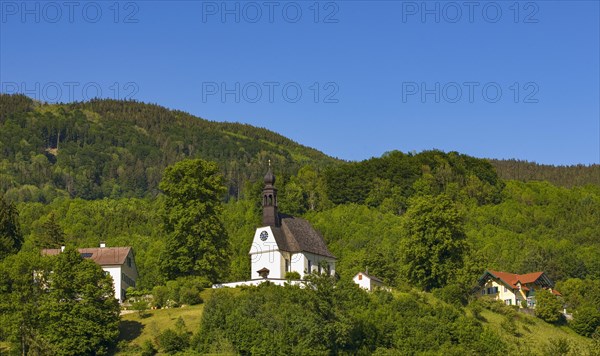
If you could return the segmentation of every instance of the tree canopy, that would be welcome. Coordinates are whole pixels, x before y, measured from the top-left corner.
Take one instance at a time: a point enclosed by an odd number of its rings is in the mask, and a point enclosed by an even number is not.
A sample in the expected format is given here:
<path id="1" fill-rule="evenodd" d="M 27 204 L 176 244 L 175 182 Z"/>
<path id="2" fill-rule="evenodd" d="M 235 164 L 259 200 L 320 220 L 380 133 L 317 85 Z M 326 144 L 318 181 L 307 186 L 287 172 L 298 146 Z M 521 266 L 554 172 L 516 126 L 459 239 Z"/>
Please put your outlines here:
<path id="1" fill-rule="evenodd" d="M 0 327 L 7 340 L 13 343 L 15 350 L 20 350 L 24 354 L 57 355 L 106 355 L 114 344 L 118 335 L 119 306 L 114 294 L 112 279 L 93 261 L 84 259 L 75 248 L 68 248 L 62 253 L 53 257 L 41 257 L 38 252 L 22 252 L 6 259 L 0 266 L 0 308 L 1 312 Z"/>
<path id="2" fill-rule="evenodd" d="M 14 203 L 8 202 L 0 193 L 0 261 L 10 254 L 13 254 L 19 251 L 24 241 L 23 235 L 22 235 L 19 222 L 19 214 Z"/>
<path id="3" fill-rule="evenodd" d="M 401 254 L 403 258 L 405 272 L 410 282 L 421 287 L 425 290 L 429 290 L 445 286 L 458 270 L 462 268 L 464 255 L 467 249 L 463 218 L 453 202 L 445 195 L 416 197 L 411 201 L 405 217 L 404 230 L 406 238 L 401 246 Z"/>
<path id="4" fill-rule="evenodd" d="M 181 161 L 167 168 L 159 187 L 165 196 L 164 205 L 164 228 L 167 235 L 166 248 L 161 260 L 161 268 L 169 280 L 179 276 L 190 275 L 202 276 L 214 282 L 218 280 L 223 274 L 227 260 L 228 238 L 221 219 L 222 209 L 221 200 L 225 190 L 223 179 L 216 164 L 199 159 Z"/>

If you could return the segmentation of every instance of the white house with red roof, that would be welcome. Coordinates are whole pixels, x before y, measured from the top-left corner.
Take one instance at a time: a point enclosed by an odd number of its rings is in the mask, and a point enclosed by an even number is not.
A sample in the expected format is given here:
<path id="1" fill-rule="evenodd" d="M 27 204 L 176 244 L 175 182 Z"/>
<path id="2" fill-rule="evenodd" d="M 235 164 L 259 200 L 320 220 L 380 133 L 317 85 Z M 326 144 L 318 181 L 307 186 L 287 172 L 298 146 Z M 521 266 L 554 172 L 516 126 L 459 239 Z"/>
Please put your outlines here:
<path id="1" fill-rule="evenodd" d="M 490 270 L 486 270 L 483 275 L 479 278 L 478 285 L 474 291 L 477 296 L 487 297 L 502 301 L 508 305 L 522 305 L 522 301 L 526 301 L 528 308 L 535 308 L 536 303 L 535 298 L 536 291 L 543 289 L 549 290 L 555 295 L 560 296 L 560 293 L 554 289 L 554 284 L 550 278 L 543 272 L 536 272 L 524 274 L 519 274 Z"/>
<path id="2" fill-rule="evenodd" d="M 103 270 L 112 277 L 116 299 L 122 302 L 126 300 L 126 291 L 128 287 L 135 287 L 138 276 L 137 268 L 135 262 L 133 250 L 131 247 L 108 247 L 102 242 L 98 248 L 82 248 L 78 250 L 82 257 L 90 259 L 100 265 Z M 41 254 L 50 256 L 59 254 L 64 250 L 64 246 L 59 249 L 43 249 Z"/>

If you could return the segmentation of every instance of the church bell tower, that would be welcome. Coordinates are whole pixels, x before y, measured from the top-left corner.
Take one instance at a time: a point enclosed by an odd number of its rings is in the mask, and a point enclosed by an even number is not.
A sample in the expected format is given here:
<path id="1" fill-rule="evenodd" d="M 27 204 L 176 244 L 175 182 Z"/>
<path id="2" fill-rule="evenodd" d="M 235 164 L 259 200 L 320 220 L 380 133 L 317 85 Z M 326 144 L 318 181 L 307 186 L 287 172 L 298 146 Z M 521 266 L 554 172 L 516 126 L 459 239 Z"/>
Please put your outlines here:
<path id="1" fill-rule="evenodd" d="M 277 209 L 277 190 L 274 186 L 275 182 L 275 176 L 272 171 L 270 161 L 269 159 L 269 168 L 264 178 L 265 186 L 263 190 L 263 226 L 267 226 L 280 227 L 280 222 L 279 217 Z"/>

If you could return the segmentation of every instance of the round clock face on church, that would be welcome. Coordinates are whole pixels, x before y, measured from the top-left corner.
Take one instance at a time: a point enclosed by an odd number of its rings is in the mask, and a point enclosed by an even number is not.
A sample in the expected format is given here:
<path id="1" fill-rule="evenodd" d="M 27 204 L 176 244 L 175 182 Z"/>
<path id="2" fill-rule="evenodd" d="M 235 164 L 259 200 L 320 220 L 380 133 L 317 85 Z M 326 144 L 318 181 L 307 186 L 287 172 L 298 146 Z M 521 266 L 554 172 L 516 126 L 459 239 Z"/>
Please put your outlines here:
<path id="1" fill-rule="evenodd" d="M 260 239 L 263 241 L 266 241 L 268 237 L 268 232 L 266 231 L 262 231 L 260 235 Z"/>

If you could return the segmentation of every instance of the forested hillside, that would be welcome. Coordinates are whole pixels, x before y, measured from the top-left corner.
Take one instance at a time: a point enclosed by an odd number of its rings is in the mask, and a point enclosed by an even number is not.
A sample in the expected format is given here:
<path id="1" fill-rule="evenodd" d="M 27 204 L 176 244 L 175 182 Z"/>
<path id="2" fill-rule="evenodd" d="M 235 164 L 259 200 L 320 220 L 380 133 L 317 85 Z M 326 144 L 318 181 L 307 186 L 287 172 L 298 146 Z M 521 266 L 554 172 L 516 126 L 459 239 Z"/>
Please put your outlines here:
<path id="1" fill-rule="evenodd" d="M 449 165 L 457 172 L 478 180 L 459 184 L 480 184 L 484 187 L 494 186 L 498 178 L 527 181 L 546 180 L 560 186 L 570 187 L 588 184 L 600 184 L 600 166 L 553 167 L 512 160 L 482 160 L 454 153 L 449 155 L 445 162 L 436 162 L 436 151 L 413 155 L 395 151 L 360 163 L 350 163 L 337 168 L 340 161 L 290 140 L 269 130 L 244 124 L 211 122 L 180 111 L 169 110 L 158 105 L 130 101 L 100 100 L 78 103 L 49 105 L 36 102 L 24 95 L 0 95 L 0 191 L 13 201 L 29 201 L 48 202 L 59 196 L 89 199 L 156 196 L 163 171 L 167 166 L 185 158 L 199 157 L 217 162 L 226 180 L 227 197 L 241 198 L 245 185 L 260 180 L 269 158 L 282 177 L 294 176 L 302 166 L 309 165 L 318 171 L 328 168 L 332 171 L 325 176 L 330 200 L 335 203 L 354 202 L 372 204 L 367 195 L 374 184 L 391 182 L 396 186 L 395 194 L 409 195 L 414 181 L 421 176 L 423 167 L 427 167 L 437 180 L 453 180 L 447 173 Z M 489 194 L 485 199 L 496 199 Z M 382 169 L 388 162 L 393 165 Z"/>
<path id="2" fill-rule="evenodd" d="M 557 166 L 537 164 L 537 163 L 513 159 L 509 160 L 499 160 L 491 159 L 490 162 L 496 169 L 500 177 L 507 180 L 534 181 L 540 181 L 544 180 L 559 186 L 569 187 L 580 186 L 588 184 L 600 185 L 600 164 L 588 165 Z"/>
<path id="3" fill-rule="evenodd" d="M 156 196 L 164 168 L 184 158 L 201 157 L 218 163 L 226 179 L 228 196 L 238 197 L 244 184 L 258 180 L 264 173 L 267 160 L 271 160 L 281 174 L 295 174 L 302 165 L 310 164 L 320 168 L 337 161 L 317 151 L 301 145 L 271 131 L 243 124 L 210 122 L 182 112 L 169 110 L 157 105 L 127 101 L 101 100 L 60 105 L 48 105 L 37 103 L 23 95 L 0 95 L 0 191 L 12 200 L 48 202 L 58 196 L 79 197 L 89 199 Z"/>
<path id="4" fill-rule="evenodd" d="M 60 265 L 64 274 L 48 280 L 67 281 L 82 259 L 72 250 L 70 259 L 46 261 L 38 252 L 42 247 L 89 247 L 105 241 L 108 246 L 133 246 L 140 276 L 131 296 L 150 295 L 146 308 L 201 303 L 200 291 L 212 283 L 250 279 L 249 252 L 255 228 L 261 224 L 261 193 L 268 159 L 273 161 L 280 212 L 306 218 L 323 235 L 330 250 L 338 258 L 335 278 L 313 278 L 314 289 L 264 287 L 219 292 L 206 305 L 200 326 L 191 336 L 181 324 L 174 330 L 156 330 L 154 339 L 144 344 L 149 350 L 201 352 L 266 353 L 273 342 L 292 354 L 301 349 L 309 353 L 449 354 L 525 352 L 529 353 L 596 354 L 590 337 L 600 338 L 600 184 L 594 175 L 598 166 L 558 168 L 536 166 L 517 161 L 493 161 L 437 150 L 409 153 L 394 151 L 360 162 L 341 162 L 269 131 L 247 125 L 212 122 L 150 104 L 105 100 L 59 105 L 43 105 L 22 96 L 0 96 L 0 298 L 0 352 L 5 341 L 12 352 L 45 347 L 62 348 L 57 332 L 38 317 L 43 310 L 49 314 L 61 299 L 61 286 L 52 296 L 42 292 L 45 287 L 28 277 L 40 269 L 49 274 Z M 498 303 L 473 302 L 472 288 L 485 269 L 521 273 L 545 271 L 563 295 L 549 317 L 535 322 Z M 367 269 L 394 290 L 368 295 L 350 282 L 355 273 Z M 116 345 L 114 324 L 91 348 L 128 352 L 127 343 Z M 72 292 L 68 300 L 73 309 L 54 321 L 68 328 L 71 313 L 76 316 L 80 292 Z M 105 276 L 90 266 L 80 287 Z M 562 305 L 575 317 L 569 322 L 559 315 Z M 541 349 L 529 337 L 545 340 Z M 532 335 L 534 329 L 557 336 Z M 524 175 L 521 167 L 534 167 Z M 249 337 L 252 331 L 260 330 L 260 335 Z M 139 344 L 129 351 L 140 353 Z"/>

